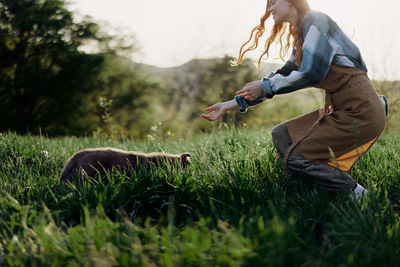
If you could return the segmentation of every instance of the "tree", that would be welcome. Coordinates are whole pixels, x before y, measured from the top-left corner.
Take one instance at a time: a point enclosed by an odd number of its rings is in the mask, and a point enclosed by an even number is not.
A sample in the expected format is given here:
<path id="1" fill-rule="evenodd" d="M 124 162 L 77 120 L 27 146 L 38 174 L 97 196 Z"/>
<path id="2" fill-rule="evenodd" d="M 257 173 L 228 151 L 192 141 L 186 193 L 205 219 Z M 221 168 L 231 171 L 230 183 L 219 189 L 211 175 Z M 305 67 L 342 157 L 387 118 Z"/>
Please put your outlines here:
<path id="1" fill-rule="evenodd" d="M 144 138 L 150 129 L 154 122 L 155 118 L 153 110 L 149 107 L 149 103 L 153 103 L 160 91 L 159 84 L 155 82 L 149 82 L 138 69 L 136 69 L 132 62 L 123 57 L 115 55 L 107 55 L 105 58 L 105 66 L 98 78 L 98 89 L 91 94 L 91 99 L 90 103 L 99 103 L 99 98 L 107 99 L 113 102 L 108 109 L 112 117 L 112 121 L 109 125 L 105 125 L 105 120 L 97 121 L 96 125 L 105 130 L 110 127 L 120 132 L 115 133 L 116 137 L 124 136 Z M 101 118 L 103 112 L 103 108 L 97 104 L 95 108 L 97 115 L 97 119 Z"/>
<path id="2" fill-rule="evenodd" d="M 73 14 L 67 9 L 65 0 L 0 0 L 0 115 L 0 130 L 10 129 L 22 133 L 29 131 L 34 131 L 41 127 L 47 128 L 48 132 L 55 134 L 80 133 L 85 130 L 85 125 L 79 125 L 77 118 L 87 111 L 82 104 L 88 94 L 96 89 L 96 78 L 101 71 L 104 60 L 104 53 L 90 54 L 80 51 L 79 47 L 89 40 L 96 40 L 100 41 L 98 24 L 88 21 L 74 22 Z"/>

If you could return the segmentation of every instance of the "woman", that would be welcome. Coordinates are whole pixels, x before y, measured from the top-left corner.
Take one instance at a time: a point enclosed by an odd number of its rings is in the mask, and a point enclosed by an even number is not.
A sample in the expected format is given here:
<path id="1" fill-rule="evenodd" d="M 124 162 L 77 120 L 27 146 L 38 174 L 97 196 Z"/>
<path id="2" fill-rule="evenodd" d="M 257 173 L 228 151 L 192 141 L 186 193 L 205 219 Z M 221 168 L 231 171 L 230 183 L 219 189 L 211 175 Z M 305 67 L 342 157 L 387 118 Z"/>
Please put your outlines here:
<path id="1" fill-rule="evenodd" d="M 254 106 L 278 94 L 284 94 L 308 87 L 316 87 L 325 90 L 325 107 L 276 126 L 272 132 L 273 142 L 279 155 L 283 156 L 283 169 L 289 179 L 298 179 L 310 181 L 317 184 L 328 191 L 335 192 L 339 191 L 354 192 L 352 196 L 358 199 L 368 191 L 355 182 L 347 172 L 353 167 L 355 163 L 371 146 L 383 131 L 388 108 L 383 103 L 384 97 L 379 97 L 367 76 L 367 69 L 359 50 L 330 17 L 322 13 L 310 10 L 307 0 L 268 0 L 267 9 L 258 26 L 253 29 L 250 38 L 241 48 L 236 65 L 241 62 L 245 53 L 256 48 L 258 44 L 258 38 L 265 32 L 264 23 L 272 15 L 275 23 L 270 36 L 266 42 L 266 48 L 259 60 L 267 53 L 272 42 L 279 40 L 281 44 L 281 59 L 289 47 L 293 47 L 292 55 L 283 67 L 262 80 L 250 82 L 237 92 L 234 100 L 218 103 L 206 109 L 208 113 L 200 116 L 211 121 L 217 120 L 228 110 L 238 107 L 240 112 L 245 112 L 249 106 Z M 286 31 L 288 33 L 285 46 L 282 45 Z M 246 50 L 245 47 L 253 40 L 252 44 Z"/>

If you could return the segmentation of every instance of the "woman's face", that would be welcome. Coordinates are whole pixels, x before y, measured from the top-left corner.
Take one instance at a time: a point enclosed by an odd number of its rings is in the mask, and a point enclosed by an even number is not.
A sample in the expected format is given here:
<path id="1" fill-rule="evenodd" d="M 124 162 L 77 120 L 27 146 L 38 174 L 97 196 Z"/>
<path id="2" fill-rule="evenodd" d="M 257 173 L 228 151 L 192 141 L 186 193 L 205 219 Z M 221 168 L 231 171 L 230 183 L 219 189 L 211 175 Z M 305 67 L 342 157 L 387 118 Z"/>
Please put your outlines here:
<path id="1" fill-rule="evenodd" d="M 297 19 L 297 11 L 289 1 L 285 0 L 271 0 L 271 5 L 268 10 L 272 13 L 275 23 L 278 24 L 285 22 L 289 22 L 290 23 L 295 24 Z"/>

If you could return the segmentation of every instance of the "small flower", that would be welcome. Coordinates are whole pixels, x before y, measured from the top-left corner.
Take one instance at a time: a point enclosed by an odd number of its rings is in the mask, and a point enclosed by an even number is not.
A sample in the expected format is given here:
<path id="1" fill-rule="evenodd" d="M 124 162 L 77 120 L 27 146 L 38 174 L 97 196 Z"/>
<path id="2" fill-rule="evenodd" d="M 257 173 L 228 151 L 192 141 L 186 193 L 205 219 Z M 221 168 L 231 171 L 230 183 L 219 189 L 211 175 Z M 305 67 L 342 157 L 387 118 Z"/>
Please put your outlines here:
<path id="1" fill-rule="evenodd" d="M 42 157 L 47 159 L 49 155 L 48 151 L 44 150 L 43 151 L 42 149 L 41 154 Z"/>

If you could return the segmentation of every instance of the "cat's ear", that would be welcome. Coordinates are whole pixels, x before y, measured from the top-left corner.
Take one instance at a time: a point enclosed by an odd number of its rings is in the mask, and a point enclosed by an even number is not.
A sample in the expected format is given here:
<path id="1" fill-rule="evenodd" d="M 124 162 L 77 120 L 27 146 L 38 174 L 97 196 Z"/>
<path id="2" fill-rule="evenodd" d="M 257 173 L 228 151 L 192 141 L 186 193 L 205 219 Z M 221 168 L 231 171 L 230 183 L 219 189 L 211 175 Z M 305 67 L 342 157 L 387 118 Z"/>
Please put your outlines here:
<path id="1" fill-rule="evenodd" d="M 186 153 L 182 153 L 180 157 L 182 162 L 185 163 L 190 163 L 190 161 L 191 153 L 185 152 Z"/>

